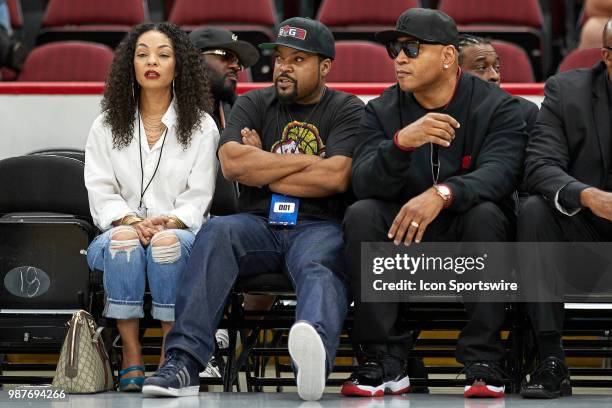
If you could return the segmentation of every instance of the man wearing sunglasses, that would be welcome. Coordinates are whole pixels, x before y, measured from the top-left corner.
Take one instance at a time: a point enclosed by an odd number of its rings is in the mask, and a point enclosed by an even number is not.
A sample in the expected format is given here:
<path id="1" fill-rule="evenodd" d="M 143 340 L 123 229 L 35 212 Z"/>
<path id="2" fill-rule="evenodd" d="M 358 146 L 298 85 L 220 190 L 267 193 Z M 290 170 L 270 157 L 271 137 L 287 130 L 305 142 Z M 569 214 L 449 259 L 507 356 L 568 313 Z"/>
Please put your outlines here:
<path id="1" fill-rule="evenodd" d="M 524 184 L 531 196 L 520 207 L 516 238 L 522 242 L 612 242 L 612 30 L 612 20 L 608 20 L 603 33 L 602 61 L 589 69 L 574 70 L 555 75 L 546 81 L 545 96 L 536 124 L 528 140 L 525 163 Z M 521 387 L 521 395 L 530 398 L 554 398 L 571 394 L 570 380 L 561 339 L 564 317 L 563 303 L 530 303 L 527 308 L 536 337 L 539 365 Z M 523 270 L 546 270 L 553 276 L 562 276 L 563 266 L 553 260 L 539 257 L 533 260 L 521 258 L 519 265 Z"/>
<path id="2" fill-rule="evenodd" d="M 245 41 L 238 40 L 237 36 L 228 30 L 216 28 L 200 28 L 190 32 L 189 39 L 200 52 L 202 65 L 207 68 L 211 89 L 214 99 L 214 117 L 220 131 L 225 127 L 225 122 L 229 115 L 232 106 L 236 98 L 236 89 L 238 78 L 238 72 L 255 64 L 259 58 L 259 53 L 253 45 Z"/>
<path id="3" fill-rule="evenodd" d="M 425 241 L 478 242 L 503 242 L 508 240 L 514 201 L 512 197 L 520 178 L 526 136 L 519 103 L 497 87 L 460 71 L 457 59 L 458 33 L 454 20 L 438 10 L 414 8 L 406 11 L 398 19 L 396 29 L 376 33 L 376 39 L 385 45 L 395 67 L 397 83 L 367 104 L 358 135 L 360 142 L 353 159 L 353 189 L 359 201 L 348 208 L 344 220 L 347 257 L 355 306 L 353 341 L 361 352 L 358 368 L 342 387 L 342 394 L 354 396 L 381 396 L 386 393 L 400 394 L 411 390 L 406 365 L 413 334 L 403 323 L 409 310 L 397 302 L 363 302 L 361 296 L 361 244 L 365 242 L 393 242 L 397 245 Z M 465 365 L 466 385 L 464 395 L 468 397 L 500 397 L 504 395 L 504 375 L 501 365 L 505 352 L 499 331 L 505 317 L 505 303 L 465 303 L 469 320 L 458 339 L 456 358 Z"/>
<path id="4" fill-rule="evenodd" d="M 220 132 L 225 128 L 226 120 L 229 116 L 233 105 L 237 97 L 236 92 L 239 71 L 246 69 L 256 63 L 259 58 L 259 53 L 255 46 L 245 41 L 238 40 L 238 36 L 226 29 L 214 28 L 198 28 L 190 33 L 189 37 L 193 45 L 200 51 L 201 63 L 207 69 L 211 90 L 214 100 L 214 106 L 213 117 Z M 200 377 L 221 377 L 220 355 L 212 356 L 204 371 L 200 373 Z M 236 188 L 236 184 L 226 180 L 219 174 L 216 185 L 217 191 L 222 189 L 229 191 Z M 217 342 L 220 347 L 227 347 L 227 330 L 219 329 L 216 334 Z M 249 307 L 253 302 L 251 297 L 245 300 Z"/>

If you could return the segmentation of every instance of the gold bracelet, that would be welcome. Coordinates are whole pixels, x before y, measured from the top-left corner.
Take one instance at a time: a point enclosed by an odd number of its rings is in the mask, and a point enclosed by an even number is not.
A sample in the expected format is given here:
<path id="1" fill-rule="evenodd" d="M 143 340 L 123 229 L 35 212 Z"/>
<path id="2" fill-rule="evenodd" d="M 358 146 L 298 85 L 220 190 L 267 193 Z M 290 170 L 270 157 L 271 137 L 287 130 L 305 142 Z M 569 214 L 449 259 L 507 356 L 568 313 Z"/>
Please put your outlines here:
<path id="1" fill-rule="evenodd" d="M 168 218 L 175 223 L 178 229 L 183 229 L 187 228 L 186 224 L 183 223 L 179 218 L 174 215 L 170 215 Z"/>
<path id="2" fill-rule="evenodd" d="M 132 214 L 128 214 L 121 219 L 120 224 L 123 225 L 130 225 L 143 221 L 143 219 L 142 218 Z"/>

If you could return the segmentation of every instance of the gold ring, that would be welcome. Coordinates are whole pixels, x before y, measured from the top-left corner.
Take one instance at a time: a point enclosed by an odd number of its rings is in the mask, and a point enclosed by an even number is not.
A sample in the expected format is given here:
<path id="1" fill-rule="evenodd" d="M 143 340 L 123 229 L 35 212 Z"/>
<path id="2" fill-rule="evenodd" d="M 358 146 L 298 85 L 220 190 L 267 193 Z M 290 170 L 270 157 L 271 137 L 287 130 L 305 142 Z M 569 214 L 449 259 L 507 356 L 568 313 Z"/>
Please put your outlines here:
<path id="1" fill-rule="evenodd" d="M 410 225 L 418 229 L 419 227 L 419 223 L 415 222 L 416 221 L 411 221 Z"/>

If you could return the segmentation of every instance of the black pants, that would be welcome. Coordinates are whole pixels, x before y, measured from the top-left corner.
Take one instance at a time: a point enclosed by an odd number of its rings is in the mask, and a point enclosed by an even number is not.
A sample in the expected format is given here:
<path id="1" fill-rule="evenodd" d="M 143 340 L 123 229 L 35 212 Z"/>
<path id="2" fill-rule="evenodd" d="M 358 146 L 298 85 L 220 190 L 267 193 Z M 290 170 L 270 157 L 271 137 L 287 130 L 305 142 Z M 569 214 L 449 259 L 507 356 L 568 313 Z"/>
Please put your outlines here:
<path id="1" fill-rule="evenodd" d="M 522 242 L 591 242 L 608 241 L 612 239 L 612 223 L 596 216 L 586 209 L 571 217 L 563 214 L 540 196 L 530 196 L 520 207 L 517 226 L 517 241 Z M 552 355 L 562 358 L 561 339 L 564 317 L 564 307 L 562 303 L 527 303 L 526 307 L 536 338 L 541 358 Z M 521 259 L 520 262 L 529 262 L 529 260 Z"/>
<path id="2" fill-rule="evenodd" d="M 406 329 L 402 323 L 402 318 L 407 310 L 407 305 L 394 302 L 383 303 L 361 302 L 360 296 L 361 291 L 360 251 L 362 242 L 388 242 L 387 233 L 402 205 L 371 199 L 366 199 L 357 202 L 348 208 L 344 220 L 347 259 L 350 275 L 352 292 L 355 300 L 355 312 L 353 332 L 353 342 L 361 348 L 374 351 L 381 349 L 401 358 L 406 357 L 413 343 L 412 332 Z M 503 242 L 508 240 L 509 220 L 496 204 L 489 202 L 484 202 L 463 213 L 455 213 L 444 210 L 428 227 L 423 237 L 423 241 L 470 242 Z M 504 358 L 504 348 L 499 332 L 505 318 L 505 303 L 482 303 L 465 303 L 469 319 L 459 338 L 456 353 L 457 359 L 462 362 L 475 361 L 498 361 Z"/>

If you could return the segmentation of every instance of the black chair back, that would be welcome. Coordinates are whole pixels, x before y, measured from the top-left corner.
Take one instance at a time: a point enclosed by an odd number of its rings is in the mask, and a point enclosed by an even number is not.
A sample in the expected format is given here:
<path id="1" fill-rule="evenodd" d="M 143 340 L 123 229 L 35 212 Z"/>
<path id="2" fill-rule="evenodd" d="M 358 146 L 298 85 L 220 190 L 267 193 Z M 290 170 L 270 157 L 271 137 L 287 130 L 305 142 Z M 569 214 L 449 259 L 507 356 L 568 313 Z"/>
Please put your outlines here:
<path id="1" fill-rule="evenodd" d="M 8 158 L 0 161 L 0 214 L 15 212 L 48 212 L 68 214 L 85 219 L 91 219 L 87 192 L 84 181 L 84 165 L 83 161 L 68 157 L 53 155 L 41 155 L 37 154 Z"/>

